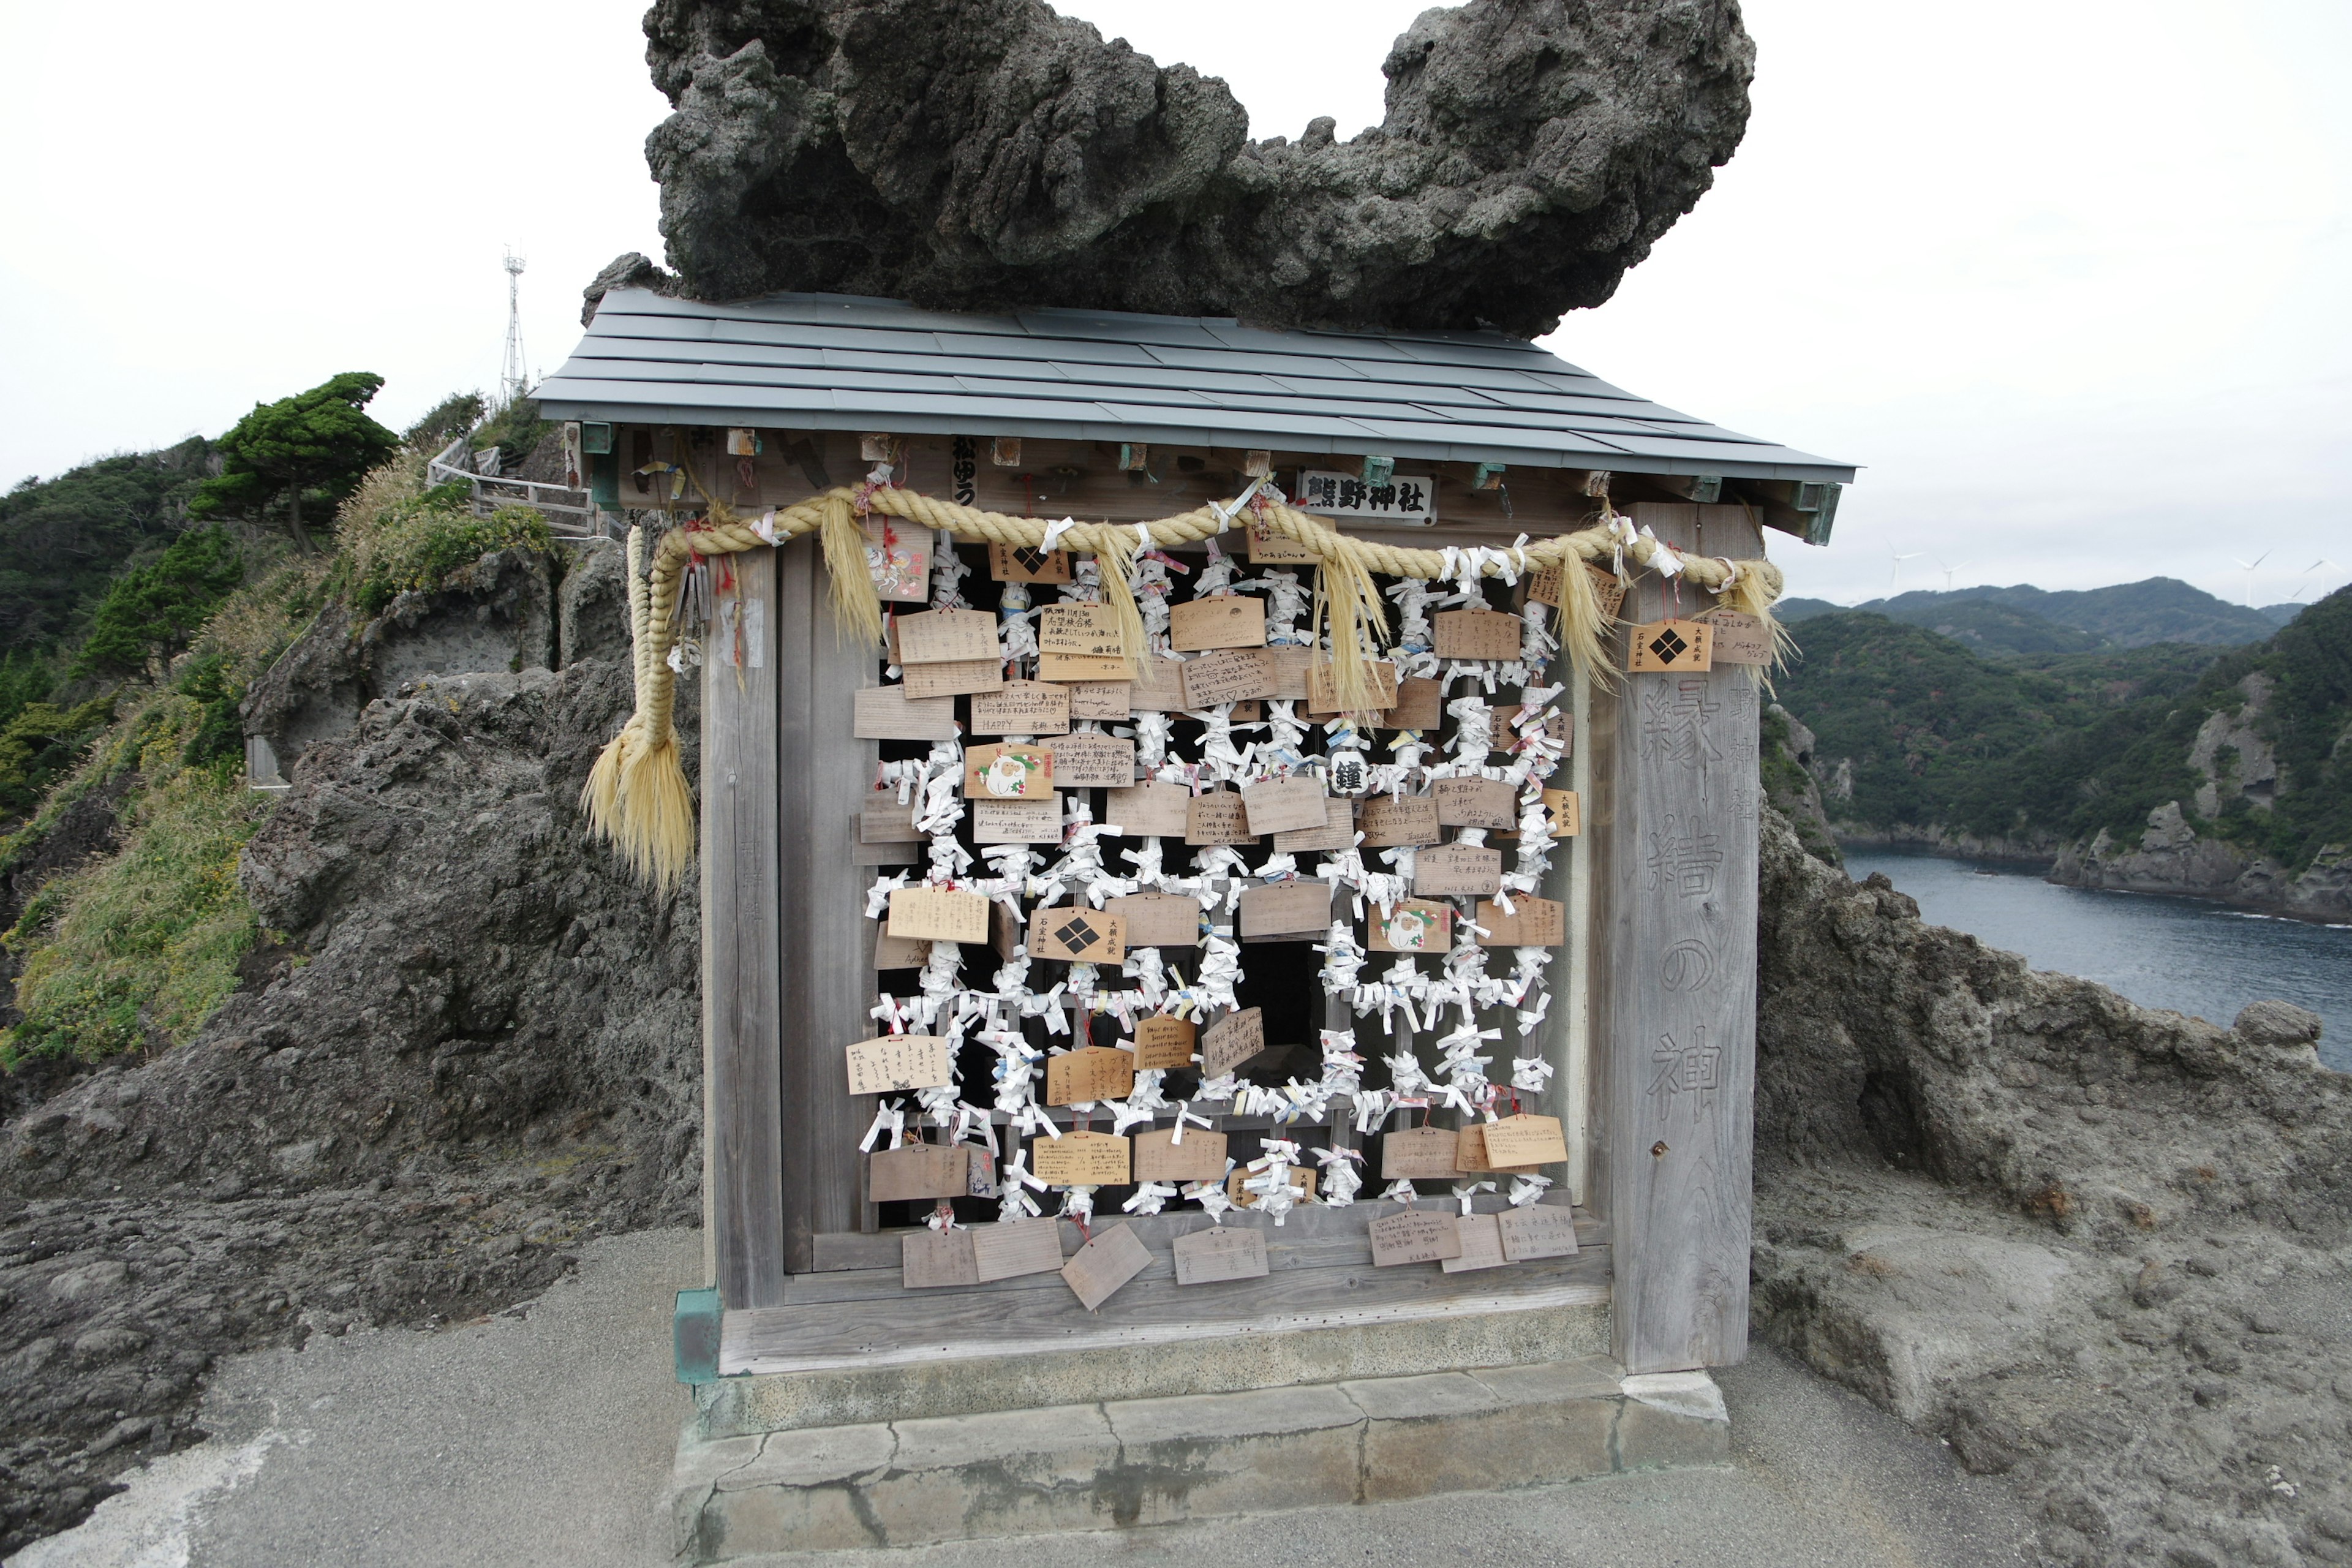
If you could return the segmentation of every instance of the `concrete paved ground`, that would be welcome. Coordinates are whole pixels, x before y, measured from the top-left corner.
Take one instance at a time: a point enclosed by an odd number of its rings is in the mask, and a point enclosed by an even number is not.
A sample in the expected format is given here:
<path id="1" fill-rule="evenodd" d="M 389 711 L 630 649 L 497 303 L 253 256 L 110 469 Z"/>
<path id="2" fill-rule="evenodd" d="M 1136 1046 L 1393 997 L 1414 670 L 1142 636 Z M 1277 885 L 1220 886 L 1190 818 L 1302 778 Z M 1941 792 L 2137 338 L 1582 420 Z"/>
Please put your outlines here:
<path id="1" fill-rule="evenodd" d="M 9 1568 L 654 1568 L 667 1562 L 660 1508 L 686 1395 L 668 1378 L 669 1293 L 700 1280 L 699 1237 L 661 1231 L 593 1244 L 579 1271 L 522 1313 L 433 1333 L 396 1331 L 315 1339 L 307 1350 L 242 1357 L 222 1368 L 205 1408 L 211 1441 L 155 1464 L 79 1529 L 26 1549 Z M 2003 1482 L 1964 1475 L 1941 1447 L 1767 1351 L 1721 1378 L 1732 1415 L 1736 1463 L 1727 1468 L 1611 1478 L 1537 1490 L 1313 1511 L 1134 1532 L 972 1542 L 896 1552 L 770 1558 L 761 1563 L 912 1568 L 1022 1568 L 1253 1560 L 1633 1568 L 1976 1568 L 2032 1562 L 2012 1495 Z"/>

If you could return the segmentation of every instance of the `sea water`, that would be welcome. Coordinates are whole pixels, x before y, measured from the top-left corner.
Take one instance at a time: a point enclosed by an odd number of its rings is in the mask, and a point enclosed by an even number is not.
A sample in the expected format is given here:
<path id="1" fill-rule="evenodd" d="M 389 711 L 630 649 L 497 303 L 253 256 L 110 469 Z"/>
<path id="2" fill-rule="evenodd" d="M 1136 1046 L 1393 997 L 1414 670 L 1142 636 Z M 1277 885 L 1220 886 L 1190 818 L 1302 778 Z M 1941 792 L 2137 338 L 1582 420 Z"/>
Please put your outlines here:
<path id="1" fill-rule="evenodd" d="M 2284 1000 L 2319 1014 L 2326 1024 L 2318 1049 L 2323 1062 L 2338 1071 L 2352 1071 L 2352 925 L 2328 925 L 2258 914 L 2206 900 L 2061 887 L 2016 866 L 1876 849 L 1847 853 L 1847 867 L 1857 880 L 1876 870 L 1917 901 L 1926 921 L 1974 934 L 1990 945 L 2022 954 L 2032 966 L 2092 979 L 2144 1005 L 2180 1011 L 2226 1026 L 2247 1003 L 2261 999 Z"/>

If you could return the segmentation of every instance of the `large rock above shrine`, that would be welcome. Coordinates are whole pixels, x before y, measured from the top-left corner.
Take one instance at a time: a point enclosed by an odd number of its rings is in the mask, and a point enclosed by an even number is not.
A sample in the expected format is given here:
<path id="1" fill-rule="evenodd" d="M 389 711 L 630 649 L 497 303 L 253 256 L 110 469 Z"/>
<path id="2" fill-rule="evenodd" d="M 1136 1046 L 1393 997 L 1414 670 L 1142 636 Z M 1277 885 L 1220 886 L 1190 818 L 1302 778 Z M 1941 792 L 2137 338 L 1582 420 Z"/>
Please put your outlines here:
<path id="1" fill-rule="evenodd" d="M 1744 133 L 1754 54 L 1735 0 L 1486 0 L 1425 12 L 1390 50 L 1385 122 L 1341 142 L 1329 118 L 1316 120 L 1298 142 L 1250 140 L 1246 115 L 1222 81 L 1153 60 L 1035 0 L 658 0 L 646 17 L 651 70 L 677 110 L 647 141 L 676 284 L 691 296 L 718 300 L 782 290 L 845 291 L 969 310 L 1047 305 L 1240 318 L 1266 324 L 1408 329 L 1496 328 L 1529 337 L 1552 329 L 1566 310 L 1599 304 L 1710 184 Z M 1317 73 L 1301 60 L 1301 97 L 1311 108 Z M 646 281 L 642 258 L 615 264 Z"/>

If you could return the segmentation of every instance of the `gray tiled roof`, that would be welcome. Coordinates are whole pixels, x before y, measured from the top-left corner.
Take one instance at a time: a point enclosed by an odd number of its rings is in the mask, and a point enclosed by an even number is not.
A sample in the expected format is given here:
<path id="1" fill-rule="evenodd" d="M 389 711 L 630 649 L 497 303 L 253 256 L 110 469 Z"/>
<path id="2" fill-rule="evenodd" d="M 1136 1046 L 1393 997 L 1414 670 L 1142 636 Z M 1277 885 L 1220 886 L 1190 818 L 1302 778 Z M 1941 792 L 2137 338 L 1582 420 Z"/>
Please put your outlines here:
<path id="1" fill-rule="evenodd" d="M 1265 331 L 1224 320 L 1050 309 L 987 317 L 933 311 L 887 300 L 804 293 L 714 306 L 630 289 L 606 294 L 577 350 L 537 391 L 547 418 L 1150 442 L 1675 474 L 1850 481 L 1852 467 L 1729 432 L 1625 393 L 1530 343 L 1491 334 Z"/>

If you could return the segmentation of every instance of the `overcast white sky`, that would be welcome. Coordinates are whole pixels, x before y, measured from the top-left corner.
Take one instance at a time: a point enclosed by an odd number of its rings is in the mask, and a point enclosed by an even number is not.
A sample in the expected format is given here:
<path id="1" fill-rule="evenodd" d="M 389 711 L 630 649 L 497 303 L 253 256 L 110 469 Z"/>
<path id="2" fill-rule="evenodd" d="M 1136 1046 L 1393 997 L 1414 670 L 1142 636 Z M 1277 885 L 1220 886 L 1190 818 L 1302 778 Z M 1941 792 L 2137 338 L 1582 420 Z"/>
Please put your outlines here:
<path id="1" fill-rule="evenodd" d="M 2334 77 L 2352 53 L 2352 8 L 2336 0 L 1986 0 L 1961 9 L 1860 0 L 1752 0 L 1745 9 L 1760 54 L 1750 132 L 1717 186 L 1603 309 L 1571 316 L 1551 346 L 1612 381 L 1730 426 L 1864 466 L 1827 552 L 1774 538 L 1796 591 L 1850 602 L 1905 587 L 2006 581 L 2076 588 L 2171 574 L 2237 600 L 2309 597 L 2352 578 L 2352 97 Z M 525 331 L 535 369 L 551 368 L 575 338 L 579 288 L 615 253 L 661 250 L 641 142 L 667 107 L 645 77 L 637 0 L 408 0 L 396 10 L 280 0 L 122 0 L 109 8 L 101 69 L 85 16 L 69 7 L 0 5 L 0 55 L 16 65 L 0 105 L 8 229 L 0 265 L 0 481 L 225 427 L 247 407 L 353 368 L 387 376 L 377 415 L 398 426 L 450 390 L 495 383 L 505 321 L 503 247 L 524 254 Z M 1264 137 L 1328 112 L 1347 134 L 1381 118 L 1380 59 L 1421 5 L 1366 0 L 1076 0 L 1062 7 L 1157 56 L 1226 78 Z"/>

